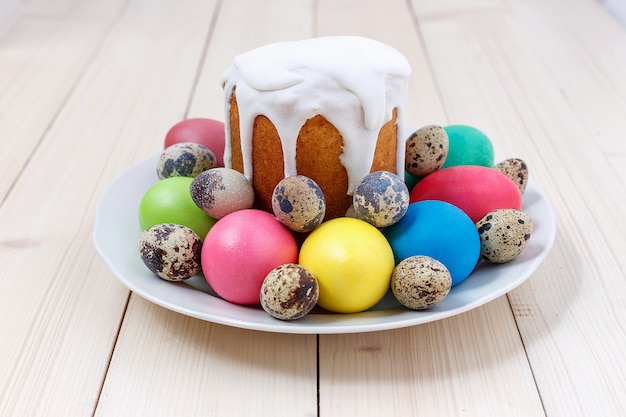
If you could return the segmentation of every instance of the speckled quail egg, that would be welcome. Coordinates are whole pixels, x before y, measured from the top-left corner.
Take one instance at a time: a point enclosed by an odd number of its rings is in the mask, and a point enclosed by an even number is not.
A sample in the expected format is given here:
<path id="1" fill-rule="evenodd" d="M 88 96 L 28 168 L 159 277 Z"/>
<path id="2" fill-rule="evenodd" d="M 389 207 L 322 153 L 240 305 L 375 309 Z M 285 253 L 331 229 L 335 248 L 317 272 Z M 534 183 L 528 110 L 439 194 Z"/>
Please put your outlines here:
<path id="1" fill-rule="evenodd" d="M 524 192 L 526 188 L 529 176 L 528 166 L 522 159 L 516 158 L 511 158 L 502 161 L 494 165 L 494 168 L 505 174 L 508 177 L 517 185 L 521 193 L 525 193 Z"/>
<path id="2" fill-rule="evenodd" d="M 530 217 L 524 212 L 512 209 L 500 209 L 488 213 L 475 224 L 477 228 L 480 239 L 480 249 L 482 258 L 492 263 L 505 263 L 510 261 L 517 257 L 523 250 L 526 246 L 530 238 L 532 231 L 532 223 Z"/>
<path id="3" fill-rule="evenodd" d="M 298 264 L 284 264 L 273 269 L 265 278 L 261 286 L 260 299 L 262 308 L 273 317 L 282 320 L 293 320 L 301 318 L 310 312 L 316 304 L 319 296 L 319 287 L 316 279 L 310 271 L 304 267 Z"/>
<path id="4" fill-rule="evenodd" d="M 353 204 L 351 204 L 346 211 L 344 215 L 344 217 L 354 218 L 358 218 L 358 216 L 355 209 Z"/>
<path id="5" fill-rule="evenodd" d="M 203 171 L 216 167 L 217 163 L 216 158 L 212 151 L 205 146 L 195 143 L 191 143 L 186 142 L 172 145 L 162 151 L 157 164 L 157 174 L 159 179 L 163 179 L 175 176 L 195 177 Z"/>
<path id="6" fill-rule="evenodd" d="M 326 210 L 326 202 L 322 191 L 318 184 L 310 178 L 302 175 L 296 175 L 287 177 L 280 181 L 273 190 L 272 199 L 272 209 L 274 214 L 280 222 L 290 229 L 297 232 L 309 232 L 322 223 Z"/>
<path id="7" fill-rule="evenodd" d="M 436 125 L 428 125 L 417 130 L 406 140 L 405 164 L 405 168 L 408 173 L 416 177 L 423 177 L 438 170 L 444 163 L 448 154 L 449 146 L 448 136 L 443 127 Z"/>
<path id="8" fill-rule="evenodd" d="M 397 300 L 403 305 L 408 308 L 416 310 L 421 310 L 426 309 L 438 303 L 447 296 L 451 289 L 452 281 L 451 275 L 447 268 L 440 262 L 430 257 L 418 255 L 409 257 L 400 262 L 395 268 L 392 275 L 391 284 L 392 291 Z"/>
<path id="9" fill-rule="evenodd" d="M 376 171 L 365 176 L 355 190 L 353 196 L 353 205 L 357 218 L 365 221 L 377 227 L 386 227 L 397 223 L 404 215 L 408 209 L 409 201 L 409 192 L 407 187 L 403 181 L 396 175 L 390 172 L 384 171 Z"/>
<path id="10" fill-rule="evenodd" d="M 208 170 L 203 172 L 193 179 L 190 185 L 190 192 L 192 199 L 198 207 L 211 217 L 215 219 L 219 219 L 231 213 L 239 210 L 251 208 L 254 202 L 254 191 L 251 183 L 244 175 L 233 169 L 220 167 Z"/>
<path id="11" fill-rule="evenodd" d="M 142 260 L 149 270 L 161 278 L 168 281 L 182 281 L 198 273 L 201 268 L 201 257 L 202 239 L 191 229 L 182 225 L 170 223 L 154 225 L 141 233 L 138 239 L 138 247 Z"/>

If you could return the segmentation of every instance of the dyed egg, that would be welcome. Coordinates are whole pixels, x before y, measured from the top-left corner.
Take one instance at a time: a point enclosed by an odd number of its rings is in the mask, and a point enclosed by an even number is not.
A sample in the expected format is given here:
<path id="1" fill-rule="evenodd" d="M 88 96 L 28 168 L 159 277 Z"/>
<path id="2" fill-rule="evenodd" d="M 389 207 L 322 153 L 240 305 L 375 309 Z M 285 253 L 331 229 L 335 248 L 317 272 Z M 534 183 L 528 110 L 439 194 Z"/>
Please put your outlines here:
<path id="1" fill-rule="evenodd" d="M 478 261 L 480 253 L 480 240 L 474 222 L 460 209 L 451 204 L 441 201 L 430 200 L 410 204 L 407 213 L 399 222 L 381 230 L 391 246 L 397 264 L 411 256 L 422 255 L 431 257 L 444 264 L 450 273 L 452 280 L 452 285 L 457 285 L 466 279 L 474 269 Z"/>
<path id="2" fill-rule="evenodd" d="M 391 280 L 391 286 L 392 292 L 397 300 L 403 305 L 408 308 L 416 310 L 426 309 L 438 303 L 446 297 L 450 290 L 452 285 L 452 278 L 447 268 L 440 262 L 428 256 L 412 256 L 401 261 L 394 270 Z"/>
<path id="3" fill-rule="evenodd" d="M 285 264 L 274 269 L 267 275 L 262 284 L 260 295 L 260 300 L 262 308 L 273 317 L 282 320 L 293 320 L 301 318 L 310 312 L 316 304 L 319 296 L 319 289 L 316 278 L 305 268 L 297 264 Z"/>
<path id="4" fill-rule="evenodd" d="M 405 155 L 405 168 L 408 173 L 417 177 L 423 177 L 441 168 L 447 156 L 449 147 L 448 136 L 446 132 L 441 126 L 434 125 L 430 125 L 421 128 L 416 131 L 407 139 Z"/>
<path id="5" fill-rule="evenodd" d="M 298 263 L 309 270 L 317 279 L 320 293 L 317 304 L 326 310 L 339 313 L 356 313 L 374 306 L 388 291 L 394 266 L 394 258 L 390 245 L 380 231 L 369 223 L 358 219 L 343 217 L 327 221 L 311 232 L 301 247 Z"/>
<path id="6" fill-rule="evenodd" d="M 244 305 L 258 305 L 260 301 L 260 292 L 263 281 L 272 269 L 283 264 L 296 263 L 298 256 L 298 248 L 293 234 L 271 214 L 264 211 L 253 209 L 245 209 L 231 213 L 218 220 L 206 237 L 202 249 L 202 268 L 206 281 L 218 295 L 228 301 Z"/>
<path id="7" fill-rule="evenodd" d="M 505 174 L 508 177 L 516 184 L 521 193 L 525 193 L 524 192 L 526 188 L 529 176 L 528 168 L 526 164 L 522 159 L 516 158 L 511 158 L 502 161 L 493 166 L 494 168 Z"/>
<path id="8" fill-rule="evenodd" d="M 166 148 L 161 154 L 157 164 L 157 174 L 160 179 L 168 178 L 174 176 L 196 177 L 200 172 L 216 167 L 216 159 L 213 153 L 209 149 L 202 145 L 194 143 L 179 143 Z"/>
<path id="9" fill-rule="evenodd" d="M 139 250 L 142 260 L 149 270 L 161 278 L 168 281 L 181 281 L 189 278 L 200 271 L 202 241 L 198 235 L 188 227 L 176 224 L 160 224 L 150 227 L 141 233 L 138 240 Z"/>
<path id="10" fill-rule="evenodd" d="M 318 184 L 312 179 L 302 175 L 298 175 L 285 178 L 278 183 L 273 191 L 271 204 L 275 216 L 288 228 L 297 232 L 307 232 L 312 230 L 323 222 L 326 210 L 326 202 L 322 191 Z"/>
<path id="11" fill-rule="evenodd" d="M 495 169 L 481 166 L 471 166 L 459 166 L 442 169 L 422 179 L 413 189 L 410 196 L 410 203 L 427 200 L 438 200 L 450 203 L 460 208 L 475 222 L 491 211 L 502 208 L 520 209 L 522 202 L 521 194 L 515 183 L 501 172 Z"/>
<path id="12" fill-rule="evenodd" d="M 447 156 L 442 168 L 461 165 L 476 165 L 488 167 L 493 166 L 494 160 L 494 152 L 493 145 L 488 137 L 481 131 L 473 127 L 464 125 L 451 125 L 443 127 L 448 136 L 449 147 Z"/>
<path id="13" fill-rule="evenodd" d="M 532 223 L 530 217 L 525 213 L 517 210 L 507 209 L 492 211 L 478 221 L 476 225 L 480 239 L 481 251 L 481 256 L 488 261 L 494 263 L 505 263 L 510 261 L 517 257 L 523 250 L 526 246 L 531 235 L 532 229 Z"/>
<path id="14" fill-rule="evenodd" d="M 235 170 L 227 168 L 215 168 L 203 172 L 193 179 L 190 185 L 189 191 L 192 199 L 197 206 L 208 215 L 216 219 L 219 219 L 235 211 L 251 208 L 254 202 L 254 190 L 249 180 L 242 174 Z"/>
<path id="15" fill-rule="evenodd" d="M 206 118 L 191 118 L 179 122 L 172 126 L 167 133 L 164 142 L 164 148 L 168 148 L 174 144 L 184 142 L 191 142 L 203 145 L 212 151 L 216 158 L 218 168 L 224 166 L 223 158 L 225 147 L 225 126 L 223 122 Z"/>
<path id="16" fill-rule="evenodd" d="M 409 191 L 411 191 L 421 178 L 419 177 L 414 176 L 405 171 L 404 175 L 404 179 L 405 183 L 406 184 Z"/>
<path id="17" fill-rule="evenodd" d="M 192 181 L 192 177 L 170 177 L 157 182 L 150 187 L 144 194 L 139 204 L 139 223 L 142 230 L 154 225 L 164 223 L 172 223 L 184 225 L 192 229 L 203 239 L 216 220 L 208 215 L 198 208 L 192 199 L 189 190 Z"/>
<path id="18" fill-rule="evenodd" d="M 353 197 L 353 207 L 357 217 L 377 227 L 385 227 L 396 223 L 405 215 L 409 202 L 409 192 L 407 187 L 401 179 L 395 174 L 385 171 L 376 171 L 365 176 L 354 192 Z"/>

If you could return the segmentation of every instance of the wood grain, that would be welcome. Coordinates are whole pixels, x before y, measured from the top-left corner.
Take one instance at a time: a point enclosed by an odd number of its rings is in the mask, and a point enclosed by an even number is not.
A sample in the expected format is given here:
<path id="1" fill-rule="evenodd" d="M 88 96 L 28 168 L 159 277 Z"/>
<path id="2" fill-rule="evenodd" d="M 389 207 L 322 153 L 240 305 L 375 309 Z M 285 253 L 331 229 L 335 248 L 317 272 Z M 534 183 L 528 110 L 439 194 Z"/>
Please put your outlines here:
<path id="1" fill-rule="evenodd" d="M 15 22 L 0 33 L 0 116 L 0 135 L 2 147 L 0 162 L 5 172 L 19 174 L 44 136 L 72 91 L 112 25 L 124 8 L 125 2 L 121 0 L 113 0 L 100 5 L 91 4 L 78 10 L 65 10 L 63 2 L 58 2 L 59 9 L 54 12 L 31 6 L 17 12 L 12 18 Z M 5 198 L 13 182 L 4 180 L 0 184 L 0 202 Z"/>
<path id="2" fill-rule="evenodd" d="M 543 414 L 541 401 L 535 385 L 532 373 L 525 360 L 524 348 L 519 339 L 506 297 L 501 297 L 491 303 L 465 314 L 453 318 L 419 326 L 390 331 L 350 335 L 320 335 L 320 367 L 320 415 L 346 415 L 379 416 L 383 414 L 393 415 L 482 416 L 526 416 Z"/>
<path id="3" fill-rule="evenodd" d="M 314 35 L 312 27 L 314 19 L 312 0 L 266 1 L 261 4 L 252 0 L 223 1 L 220 6 L 219 16 L 211 33 L 197 85 L 191 97 L 188 117 L 209 117 L 225 121 L 224 95 L 221 83 L 221 77 L 236 55 L 268 43 L 309 38 Z"/>
<path id="4" fill-rule="evenodd" d="M 390 1 L 308 0 L 153 0 L 21 0 L 0 6 L 0 241 L 0 416 L 197 416 L 230 415 L 313 416 L 378 415 L 495 416 L 622 416 L 626 406 L 625 315 L 626 225 L 621 220 L 626 202 L 626 144 L 624 140 L 626 101 L 626 33 L 594 0 L 394 0 Z M 505 296 L 462 315 L 424 325 L 389 331 L 340 335 L 285 335 L 244 330 L 205 322 L 166 310 L 138 297 L 119 284 L 90 243 L 95 205 L 104 188 L 123 170 L 159 150 L 168 127 L 186 117 L 225 118 L 220 77 L 235 55 L 270 42 L 338 34 L 356 34 L 376 38 L 401 50 L 413 65 L 406 119 L 413 125 L 464 123 L 480 128 L 492 139 L 498 158 L 521 157 L 530 165 L 531 181 L 551 201 L 557 221 L 557 238 L 550 255 L 526 283 Z"/>
<path id="5" fill-rule="evenodd" d="M 315 336 L 275 334 L 245 330 L 213 324 L 174 313 L 133 296 L 119 337 L 119 341 L 109 369 L 97 411 L 95 416 L 143 415 L 148 416 L 244 416 L 257 415 L 290 416 L 297 415 L 315 416 L 317 404 L 316 387 L 316 349 Z"/>

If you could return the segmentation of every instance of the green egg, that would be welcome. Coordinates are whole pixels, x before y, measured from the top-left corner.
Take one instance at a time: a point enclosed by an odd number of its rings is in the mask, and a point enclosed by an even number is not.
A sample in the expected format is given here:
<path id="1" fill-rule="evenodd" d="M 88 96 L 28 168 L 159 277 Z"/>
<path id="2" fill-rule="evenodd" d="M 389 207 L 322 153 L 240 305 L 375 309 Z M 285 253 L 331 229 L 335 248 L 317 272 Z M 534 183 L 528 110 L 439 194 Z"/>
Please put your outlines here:
<path id="1" fill-rule="evenodd" d="M 481 166 L 492 167 L 494 163 L 494 150 L 493 145 L 489 138 L 481 131 L 473 127 L 464 125 L 451 125 L 443 127 L 448 135 L 449 143 L 449 150 L 445 162 L 441 169 L 453 166 L 466 165 L 477 165 Z"/>
<path id="2" fill-rule="evenodd" d="M 190 194 L 190 184 L 194 178 L 181 176 L 167 178 L 159 181 L 150 187 L 143 196 L 139 206 L 139 223 L 142 230 L 158 224 L 171 223 L 187 226 L 195 232 L 203 240 L 210 229 L 216 221 L 201 210 L 193 201 Z"/>

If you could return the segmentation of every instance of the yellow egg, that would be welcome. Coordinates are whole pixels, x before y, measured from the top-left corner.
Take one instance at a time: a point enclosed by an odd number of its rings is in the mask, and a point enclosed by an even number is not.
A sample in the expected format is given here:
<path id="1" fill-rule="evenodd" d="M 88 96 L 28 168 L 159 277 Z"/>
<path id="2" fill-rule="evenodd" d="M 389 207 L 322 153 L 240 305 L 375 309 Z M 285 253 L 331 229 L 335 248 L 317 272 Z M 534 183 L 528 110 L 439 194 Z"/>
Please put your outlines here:
<path id="1" fill-rule="evenodd" d="M 384 236 L 377 228 L 362 220 L 344 217 L 324 222 L 309 235 L 302 246 L 299 257 L 299 263 L 306 268 L 317 278 L 319 287 L 318 305 L 328 311 L 340 313 L 353 313 L 365 310 L 375 305 L 386 293 L 390 286 L 391 275 L 395 265 L 392 249 Z"/>

